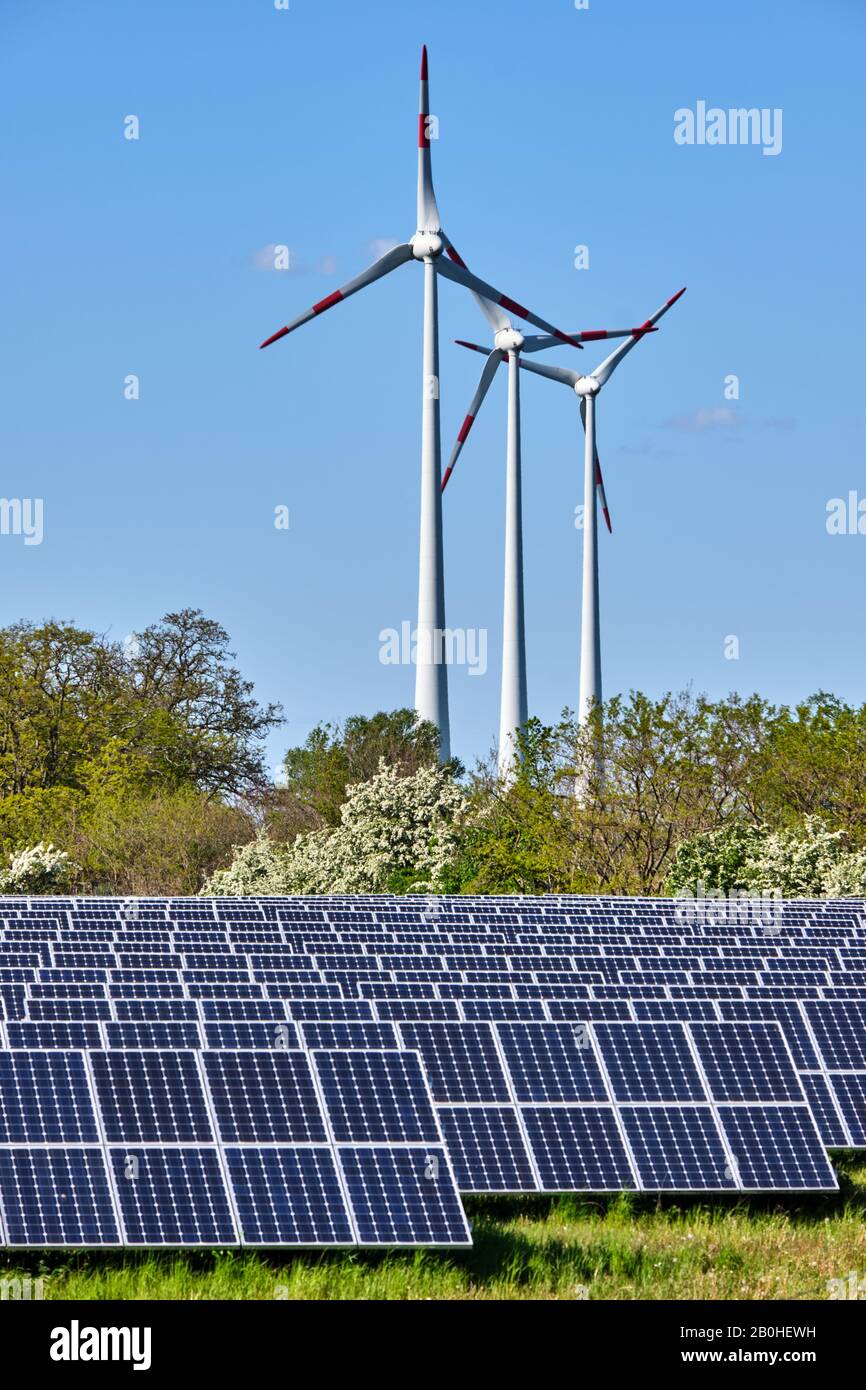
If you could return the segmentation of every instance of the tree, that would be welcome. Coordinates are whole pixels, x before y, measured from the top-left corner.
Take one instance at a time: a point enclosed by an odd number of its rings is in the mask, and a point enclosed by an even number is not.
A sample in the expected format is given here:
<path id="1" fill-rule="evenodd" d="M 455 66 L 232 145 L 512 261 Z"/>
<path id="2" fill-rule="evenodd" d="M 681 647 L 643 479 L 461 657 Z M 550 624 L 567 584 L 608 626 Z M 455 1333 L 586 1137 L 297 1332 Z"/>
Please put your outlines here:
<path id="1" fill-rule="evenodd" d="M 60 786 L 83 788 L 108 767 L 143 789 L 192 786 L 212 795 L 234 795 L 266 783 L 262 741 L 280 720 L 279 706 L 261 707 L 233 664 L 225 629 L 196 610 L 184 609 L 145 629 L 126 647 L 67 623 L 51 621 L 39 627 L 23 622 L 0 631 L 0 797 Z"/>
<path id="2" fill-rule="evenodd" d="M 439 735 L 434 723 L 420 720 L 413 710 L 400 709 L 390 712 L 379 712 L 372 716 L 352 716 L 342 724 L 320 724 L 313 729 L 302 746 L 289 749 L 284 760 L 284 787 L 272 798 L 270 827 L 287 839 L 300 830 L 339 825 L 349 785 L 368 781 L 376 775 L 382 760 L 400 775 L 410 775 L 423 767 L 435 767 L 438 759 Z M 454 762 L 448 766 L 451 773 L 459 772 L 459 765 Z"/>

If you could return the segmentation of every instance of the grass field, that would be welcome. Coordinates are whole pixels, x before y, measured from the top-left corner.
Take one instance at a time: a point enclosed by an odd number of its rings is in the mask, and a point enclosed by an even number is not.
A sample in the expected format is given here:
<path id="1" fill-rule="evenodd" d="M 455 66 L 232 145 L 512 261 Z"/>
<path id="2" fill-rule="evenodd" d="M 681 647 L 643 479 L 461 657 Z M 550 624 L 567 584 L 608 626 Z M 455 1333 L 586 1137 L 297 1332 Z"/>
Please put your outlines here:
<path id="1" fill-rule="evenodd" d="M 438 1252 L 258 1254 L 223 1251 L 193 1253 L 13 1254 L 0 1258 L 0 1279 L 42 1277 L 47 1299 L 269 1300 L 274 1299 L 598 1299 L 602 1300 L 737 1299 L 826 1299 L 829 1280 L 866 1277 L 866 1154 L 835 1156 L 842 1191 L 832 1197 L 728 1199 L 560 1198 L 466 1199 L 475 1248 L 459 1255 Z"/>

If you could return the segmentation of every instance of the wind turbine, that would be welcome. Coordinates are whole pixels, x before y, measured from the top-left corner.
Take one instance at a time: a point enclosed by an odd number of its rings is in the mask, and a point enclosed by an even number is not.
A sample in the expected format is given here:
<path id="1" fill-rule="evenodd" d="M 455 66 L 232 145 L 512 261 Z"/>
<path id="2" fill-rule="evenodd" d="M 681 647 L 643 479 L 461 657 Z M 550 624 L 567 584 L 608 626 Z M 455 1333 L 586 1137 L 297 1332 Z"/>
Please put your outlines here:
<path id="1" fill-rule="evenodd" d="M 684 287 L 666 302 L 638 328 L 628 331 L 627 340 L 618 347 L 590 375 L 581 375 L 568 369 L 526 361 L 517 353 L 519 367 L 571 387 L 580 399 L 581 417 L 585 433 L 584 472 L 584 529 L 579 714 L 579 723 L 586 724 L 595 703 L 600 704 L 602 694 L 600 649 L 596 498 L 598 494 L 608 531 L 612 530 L 596 443 L 596 411 L 595 398 L 621 361 L 685 292 Z M 490 371 L 490 380 L 498 363 L 491 367 L 491 353 L 484 371 Z M 479 392 L 482 399 L 489 383 L 484 384 L 484 372 Z M 483 353 L 487 350 L 475 344 L 463 344 Z M 550 341 L 542 343 L 544 347 L 553 346 Z M 464 440 L 468 429 L 464 421 Z"/>
<path id="2" fill-rule="evenodd" d="M 416 634 L 416 676 L 415 705 L 419 718 L 433 722 L 440 732 L 440 761 L 451 756 L 447 691 L 447 668 L 441 653 L 445 630 L 442 526 L 438 333 L 438 275 L 442 275 L 538 327 L 558 341 L 579 347 L 580 343 L 471 273 L 443 230 L 432 183 L 427 49 L 422 47 L 418 137 L 417 230 L 408 242 L 394 247 L 362 273 L 261 343 L 266 347 L 411 260 L 424 263 L 421 486 L 418 619 Z"/>
<path id="3" fill-rule="evenodd" d="M 508 386 L 502 664 L 498 756 L 499 776 L 508 780 L 513 774 L 518 756 L 516 731 L 526 723 L 528 716 L 525 636 L 522 528 L 522 494 L 519 371 L 521 353 L 539 352 L 558 345 L 559 339 L 550 334 L 525 336 L 518 331 L 501 308 L 476 294 L 477 302 L 494 331 L 494 348 L 490 351 L 459 339 L 459 345 L 481 352 L 487 359 L 476 391 L 458 434 L 442 482 L 444 492 L 483 401 L 501 363 L 508 359 Z M 580 342 L 629 336 L 643 331 L 636 329 L 579 331 L 570 336 Z"/>

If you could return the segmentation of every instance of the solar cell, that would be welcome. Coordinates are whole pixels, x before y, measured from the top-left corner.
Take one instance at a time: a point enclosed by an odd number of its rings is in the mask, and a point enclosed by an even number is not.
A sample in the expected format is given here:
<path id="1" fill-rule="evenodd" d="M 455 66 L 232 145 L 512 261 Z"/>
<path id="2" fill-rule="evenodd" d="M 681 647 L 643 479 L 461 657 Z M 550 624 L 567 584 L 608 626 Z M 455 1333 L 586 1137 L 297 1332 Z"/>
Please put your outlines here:
<path id="1" fill-rule="evenodd" d="M 738 1023 L 707 1023 L 695 1022 L 689 1025 L 689 1030 L 713 1099 L 742 1101 L 781 1100 L 802 1101 L 803 1095 L 798 1077 L 778 1024 L 774 1022 Z"/>

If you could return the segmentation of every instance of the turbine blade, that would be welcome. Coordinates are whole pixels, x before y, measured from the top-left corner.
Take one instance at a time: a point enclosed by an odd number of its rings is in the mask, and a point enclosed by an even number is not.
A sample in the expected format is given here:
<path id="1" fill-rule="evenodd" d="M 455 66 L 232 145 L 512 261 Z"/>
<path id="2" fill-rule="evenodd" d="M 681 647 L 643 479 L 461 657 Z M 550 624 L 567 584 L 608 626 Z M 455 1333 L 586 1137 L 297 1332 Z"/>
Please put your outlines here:
<path id="1" fill-rule="evenodd" d="M 619 330 L 592 330 L 578 331 L 569 335 L 583 342 L 604 339 L 620 338 L 635 334 L 659 331 L 654 328 L 631 328 Z M 532 353 L 558 346 L 560 340 L 548 334 L 526 336 L 520 351 Z"/>
<path id="2" fill-rule="evenodd" d="M 289 324 L 276 332 L 259 345 L 265 348 L 348 297 L 412 259 L 412 249 L 407 243 L 392 249 L 358 276 L 340 289 L 335 291 Z"/>
<path id="3" fill-rule="evenodd" d="M 483 369 L 479 383 L 452 450 L 448 466 L 442 478 L 441 488 L 443 492 L 453 471 L 464 444 L 484 399 L 500 364 L 507 354 L 495 349 L 488 354 L 487 361 Z"/>
<path id="4" fill-rule="evenodd" d="M 596 449 L 594 461 L 595 479 L 600 504 L 608 531 L 612 534 L 612 527 L 609 509 L 607 503 L 599 457 Z M 584 432 L 586 428 L 586 404 L 585 397 L 580 397 L 580 411 Z"/>
<path id="5" fill-rule="evenodd" d="M 492 301 L 473 291 L 473 296 L 482 312 L 495 332 L 513 327 L 511 322 L 505 313 Z M 468 271 L 468 268 L 456 249 L 444 233 L 440 232 L 449 258 L 457 265 Z"/>
<path id="6" fill-rule="evenodd" d="M 543 365 L 524 360 L 521 353 L 518 357 L 520 367 L 533 373 L 564 384 L 574 389 L 575 384 L 581 379 L 581 374 L 568 369 Z"/>
<path id="7" fill-rule="evenodd" d="M 430 124 L 427 47 L 423 45 L 421 59 L 418 134 L 418 149 L 417 226 L 418 231 L 438 232 L 440 228 L 440 219 L 433 186 L 431 162 L 430 137 L 431 128 Z"/>
<path id="8" fill-rule="evenodd" d="M 440 257 L 436 263 L 439 273 L 460 284 L 508 312 L 532 323 L 547 333 L 552 335 L 560 341 L 577 348 L 582 347 L 578 340 L 562 332 L 535 313 L 506 296 L 494 287 L 473 274 L 463 263 L 456 262 L 451 258 Z"/>
<path id="9" fill-rule="evenodd" d="M 621 360 L 652 327 L 673 305 L 685 292 L 685 286 L 680 291 L 669 299 L 637 329 L 633 330 L 628 340 L 622 344 L 592 372 L 592 376 L 603 386 Z"/>
<path id="10" fill-rule="evenodd" d="M 488 356 L 491 350 L 480 345 L 463 340 L 455 340 L 455 343 L 470 349 Z"/>

